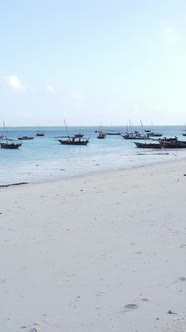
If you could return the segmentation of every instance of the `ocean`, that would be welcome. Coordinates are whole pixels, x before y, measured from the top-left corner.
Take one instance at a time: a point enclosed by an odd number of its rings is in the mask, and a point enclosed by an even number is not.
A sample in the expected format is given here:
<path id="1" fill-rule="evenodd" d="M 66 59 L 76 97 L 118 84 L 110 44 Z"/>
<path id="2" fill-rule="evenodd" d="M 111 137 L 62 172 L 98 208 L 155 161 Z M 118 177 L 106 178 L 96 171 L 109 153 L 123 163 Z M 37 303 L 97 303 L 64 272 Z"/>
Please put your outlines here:
<path id="1" fill-rule="evenodd" d="M 0 185 L 22 182 L 34 183 L 55 181 L 69 177 L 85 175 L 112 170 L 126 169 L 136 167 L 174 160 L 186 158 L 186 149 L 174 150 L 157 150 L 137 149 L 132 140 L 126 140 L 121 136 L 113 136 L 107 135 L 106 139 L 98 140 L 95 131 L 100 129 L 95 127 L 68 127 L 69 135 L 81 132 L 91 140 L 87 146 L 69 146 L 61 145 L 56 137 L 66 135 L 65 127 L 45 127 L 39 128 L 46 133 L 44 137 L 35 137 L 37 128 L 33 127 L 19 127 L 15 128 L 7 128 L 8 138 L 17 138 L 21 136 L 34 136 L 34 140 L 22 141 L 21 149 L 15 150 L 10 150 L 0 149 Z M 184 129 L 183 126 L 157 126 L 154 131 L 162 132 L 163 136 L 170 137 L 176 136 L 184 141 L 182 134 Z M 126 133 L 126 127 L 104 127 L 103 130 L 113 129 L 122 133 Z M 133 127 L 132 130 L 140 130 L 140 127 Z M 144 126 L 144 129 L 152 129 L 150 128 Z M 2 136 L 3 130 L 0 134 Z"/>

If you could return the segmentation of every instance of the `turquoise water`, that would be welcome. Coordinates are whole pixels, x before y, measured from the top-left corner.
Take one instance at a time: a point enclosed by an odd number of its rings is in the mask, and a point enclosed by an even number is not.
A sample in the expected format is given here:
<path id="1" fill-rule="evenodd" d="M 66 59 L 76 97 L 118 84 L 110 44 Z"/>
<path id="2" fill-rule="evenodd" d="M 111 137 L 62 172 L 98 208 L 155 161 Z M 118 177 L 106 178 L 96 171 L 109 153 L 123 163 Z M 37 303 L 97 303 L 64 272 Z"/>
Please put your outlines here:
<path id="1" fill-rule="evenodd" d="M 7 128 L 8 138 L 17 138 L 20 136 L 34 136 L 33 140 L 22 142 L 22 147 L 18 150 L 8 150 L 0 149 L 0 184 L 5 184 L 25 181 L 30 182 L 40 182 L 51 181 L 61 179 L 68 177 L 76 176 L 111 170 L 124 169 L 172 160 L 181 159 L 186 158 L 186 149 L 166 151 L 145 150 L 137 149 L 132 141 L 123 139 L 122 136 L 108 136 L 103 140 L 98 140 L 97 135 L 94 131 L 100 128 L 90 127 L 68 127 L 69 133 L 71 135 L 79 132 L 83 132 L 85 136 L 90 139 L 90 143 L 86 146 L 69 146 L 61 145 L 55 137 L 58 136 L 67 135 L 64 127 L 52 127 L 40 128 L 45 131 L 45 137 L 36 137 L 35 135 L 37 128 L 21 127 L 23 128 Z M 183 133 L 183 126 L 165 126 L 154 128 L 154 131 L 162 132 L 164 136 L 171 137 L 177 136 L 184 141 Z M 123 127 L 111 127 L 114 129 L 123 133 L 127 130 Z M 103 130 L 107 131 L 112 128 L 107 127 Z M 133 127 L 133 130 L 139 130 L 139 127 Z M 144 129 L 152 129 L 150 128 L 144 127 Z"/>

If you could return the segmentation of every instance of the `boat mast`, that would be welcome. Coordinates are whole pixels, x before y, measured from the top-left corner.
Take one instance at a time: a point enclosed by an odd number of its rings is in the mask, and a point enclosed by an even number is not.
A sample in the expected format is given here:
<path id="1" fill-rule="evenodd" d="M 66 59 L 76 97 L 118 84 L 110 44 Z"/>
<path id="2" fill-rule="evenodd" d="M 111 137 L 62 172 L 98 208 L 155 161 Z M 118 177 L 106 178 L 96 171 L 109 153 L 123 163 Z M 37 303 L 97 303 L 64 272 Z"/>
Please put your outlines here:
<path id="1" fill-rule="evenodd" d="M 140 120 L 140 122 L 143 134 L 145 138 L 145 145 L 146 143 L 146 136 L 143 125 L 142 120 Z"/>
<path id="2" fill-rule="evenodd" d="M 65 128 L 66 128 L 67 135 L 69 138 L 69 134 L 66 122 L 64 119 Z"/>
<path id="3" fill-rule="evenodd" d="M 5 124 L 3 120 L 3 125 L 5 140 L 6 138 L 6 143 L 8 143 L 7 134 L 5 127 Z"/>

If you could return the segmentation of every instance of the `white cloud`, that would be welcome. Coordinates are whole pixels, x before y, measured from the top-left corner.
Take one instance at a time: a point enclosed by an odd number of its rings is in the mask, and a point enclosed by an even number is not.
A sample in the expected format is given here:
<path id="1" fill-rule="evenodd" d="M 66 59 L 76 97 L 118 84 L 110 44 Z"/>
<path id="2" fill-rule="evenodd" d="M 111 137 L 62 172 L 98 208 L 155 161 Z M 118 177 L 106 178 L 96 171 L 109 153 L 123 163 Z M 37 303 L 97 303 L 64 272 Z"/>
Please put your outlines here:
<path id="1" fill-rule="evenodd" d="M 25 91 L 26 89 L 26 88 L 19 78 L 15 75 L 10 75 L 8 76 L 7 76 L 4 78 L 8 86 L 13 89 L 19 91 Z"/>
<path id="2" fill-rule="evenodd" d="M 56 94 L 56 90 L 55 89 L 52 85 L 48 84 L 46 87 L 47 91 L 51 94 Z"/>

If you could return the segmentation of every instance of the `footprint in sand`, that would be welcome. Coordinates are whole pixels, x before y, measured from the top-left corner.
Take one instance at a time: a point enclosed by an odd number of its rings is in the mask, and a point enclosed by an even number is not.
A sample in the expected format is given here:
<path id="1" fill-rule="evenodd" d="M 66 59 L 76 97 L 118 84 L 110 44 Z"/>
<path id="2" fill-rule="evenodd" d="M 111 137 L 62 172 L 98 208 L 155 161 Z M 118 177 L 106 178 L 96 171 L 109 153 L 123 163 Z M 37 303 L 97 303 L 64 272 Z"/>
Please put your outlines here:
<path id="1" fill-rule="evenodd" d="M 139 306 L 135 304 L 129 304 L 125 305 L 121 311 L 126 312 L 128 312 L 139 308 Z"/>
<path id="2" fill-rule="evenodd" d="M 182 281 L 186 281 L 186 278 L 184 277 L 180 277 L 179 280 Z"/>
<path id="3" fill-rule="evenodd" d="M 186 248 L 186 244 L 182 244 L 181 246 L 180 244 L 180 248 Z"/>
<path id="4" fill-rule="evenodd" d="M 141 301 L 146 302 L 150 301 L 149 300 L 148 298 L 142 298 Z"/>

